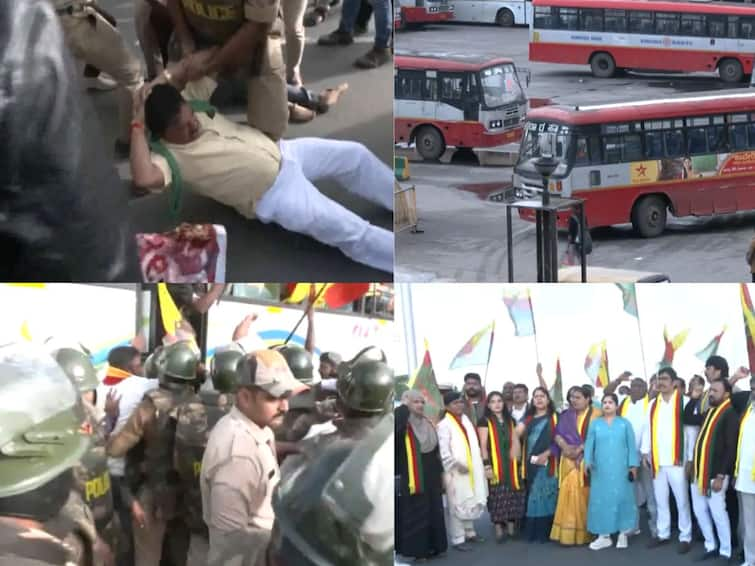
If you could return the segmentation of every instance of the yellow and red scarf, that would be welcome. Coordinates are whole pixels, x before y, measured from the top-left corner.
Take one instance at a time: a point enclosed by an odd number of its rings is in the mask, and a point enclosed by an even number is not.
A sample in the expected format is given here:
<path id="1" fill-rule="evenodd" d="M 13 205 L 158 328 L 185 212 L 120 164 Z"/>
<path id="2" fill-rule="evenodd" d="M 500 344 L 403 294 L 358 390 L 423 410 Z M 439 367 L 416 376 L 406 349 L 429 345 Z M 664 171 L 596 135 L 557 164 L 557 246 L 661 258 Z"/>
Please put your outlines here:
<path id="1" fill-rule="evenodd" d="M 735 475 L 739 477 L 740 466 L 743 454 L 746 448 L 742 445 L 743 441 L 745 426 L 753 411 L 749 406 L 745 411 L 741 419 L 737 445 L 737 455 L 735 467 Z M 751 446 L 750 450 L 753 454 L 754 458 L 751 474 L 751 479 L 755 482 L 755 450 Z"/>
<path id="2" fill-rule="evenodd" d="M 673 410 L 672 447 L 673 465 L 678 466 L 682 465 L 683 457 L 683 444 L 684 440 L 683 429 L 683 401 L 681 393 L 676 389 L 672 395 L 671 402 L 673 406 Z M 651 460 L 651 467 L 654 478 L 660 467 L 660 459 L 658 441 L 657 437 L 659 429 L 659 402 L 663 402 L 661 394 L 655 400 L 650 412 Z"/>
<path id="3" fill-rule="evenodd" d="M 133 375 L 127 371 L 112 366 L 108 366 L 105 379 L 103 381 L 104 385 L 112 386 L 116 385 L 125 379 Z"/>
<path id="4" fill-rule="evenodd" d="M 424 476 L 422 464 L 422 459 L 418 441 L 414 432 L 410 424 L 407 424 L 407 428 L 405 436 L 405 447 L 407 455 L 408 483 L 409 491 L 410 495 L 420 494 L 424 492 Z"/>
<path id="5" fill-rule="evenodd" d="M 710 484 L 712 462 L 715 446 L 719 439 L 719 432 L 721 423 L 723 418 L 727 412 L 733 410 L 730 398 L 717 407 L 712 407 L 708 410 L 694 447 L 694 463 L 695 479 L 701 493 L 709 497 L 711 489 Z"/>
<path id="6" fill-rule="evenodd" d="M 522 451 L 520 463 L 521 469 L 521 478 L 526 480 L 527 474 L 528 457 L 527 454 L 527 433 L 526 430 L 522 440 Z M 549 476 L 558 477 L 558 472 L 556 459 L 554 455 L 550 455 L 548 461 L 547 472 Z M 555 431 L 558 421 L 557 415 L 555 412 L 550 415 L 549 423 L 551 439 L 555 438 Z M 528 428 L 530 423 L 535 417 L 531 415 L 524 419 L 525 428 Z"/>
<path id="7" fill-rule="evenodd" d="M 627 396 L 622 402 L 620 406 L 619 413 L 620 416 L 625 417 L 628 412 L 629 408 L 631 404 L 631 397 Z M 646 394 L 643 400 L 643 414 L 647 413 L 649 402 L 649 396 Z"/>
<path id="8" fill-rule="evenodd" d="M 593 407 L 591 406 L 584 411 L 582 415 L 577 415 L 577 431 L 584 446 L 587 434 L 593 411 Z M 582 458 L 579 465 L 580 479 L 579 485 L 583 486 L 587 484 L 587 473 L 584 462 L 584 458 Z M 564 457 L 562 454 L 562 461 Z"/>
<path id="9" fill-rule="evenodd" d="M 462 436 L 465 442 L 466 454 L 466 461 L 470 483 L 473 490 L 474 488 L 474 471 L 471 450 L 470 440 L 466 430 L 461 420 L 450 412 L 446 413 L 449 418 L 451 423 L 455 424 Z"/>
<path id="10" fill-rule="evenodd" d="M 503 485 L 510 489 L 521 490 L 517 462 L 510 457 L 510 449 L 515 431 L 514 419 L 510 419 L 507 426 L 502 423 L 494 416 L 487 419 L 488 436 L 493 477 L 490 481 L 491 485 Z"/>

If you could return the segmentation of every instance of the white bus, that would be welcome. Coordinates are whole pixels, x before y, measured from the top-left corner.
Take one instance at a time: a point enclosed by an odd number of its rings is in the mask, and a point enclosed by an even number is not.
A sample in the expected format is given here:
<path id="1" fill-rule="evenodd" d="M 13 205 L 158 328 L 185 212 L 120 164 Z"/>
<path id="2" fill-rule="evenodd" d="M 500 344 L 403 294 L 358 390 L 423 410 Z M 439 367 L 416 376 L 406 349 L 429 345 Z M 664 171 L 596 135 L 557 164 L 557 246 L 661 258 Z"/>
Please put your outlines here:
<path id="1" fill-rule="evenodd" d="M 496 24 L 503 27 L 510 27 L 516 25 L 529 25 L 532 20 L 532 0 L 454 0 L 454 21 L 466 23 L 485 23 Z"/>

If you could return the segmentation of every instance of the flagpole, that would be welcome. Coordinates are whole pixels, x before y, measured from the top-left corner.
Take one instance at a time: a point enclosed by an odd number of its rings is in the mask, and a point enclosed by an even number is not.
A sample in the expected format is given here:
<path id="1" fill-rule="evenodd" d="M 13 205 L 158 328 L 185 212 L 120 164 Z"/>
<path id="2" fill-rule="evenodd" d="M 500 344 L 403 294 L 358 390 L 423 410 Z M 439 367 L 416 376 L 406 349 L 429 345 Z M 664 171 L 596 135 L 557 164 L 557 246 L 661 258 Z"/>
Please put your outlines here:
<path id="1" fill-rule="evenodd" d="M 308 308 L 305 309 L 301 317 L 284 342 L 283 345 L 287 344 L 293 336 L 300 325 L 304 319 L 307 315 Z M 313 306 L 323 293 L 326 287 L 326 284 L 323 284 L 322 288 L 318 292 L 313 302 Z"/>
<path id="2" fill-rule="evenodd" d="M 491 358 L 495 331 L 495 319 L 492 323 L 491 336 L 487 361 L 483 381 L 483 388 L 487 387 L 486 386 L 486 382 Z"/>
<path id="3" fill-rule="evenodd" d="M 645 375 L 647 371 L 647 367 L 644 349 L 639 318 L 639 306 L 637 294 L 635 285 L 635 294 L 634 292 L 635 299 L 635 303 L 637 310 L 637 315 L 636 320 L 637 322 L 638 334 L 640 345 L 643 364 L 643 372 L 644 378 L 646 383 L 649 383 L 649 379 L 647 375 Z"/>
<path id="4" fill-rule="evenodd" d="M 527 293 L 530 310 L 532 318 L 533 334 L 536 352 L 536 359 L 537 363 L 540 363 L 539 350 L 538 340 L 537 339 L 536 326 L 534 314 L 534 308 L 532 304 L 531 296 L 528 287 L 527 289 Z"/>

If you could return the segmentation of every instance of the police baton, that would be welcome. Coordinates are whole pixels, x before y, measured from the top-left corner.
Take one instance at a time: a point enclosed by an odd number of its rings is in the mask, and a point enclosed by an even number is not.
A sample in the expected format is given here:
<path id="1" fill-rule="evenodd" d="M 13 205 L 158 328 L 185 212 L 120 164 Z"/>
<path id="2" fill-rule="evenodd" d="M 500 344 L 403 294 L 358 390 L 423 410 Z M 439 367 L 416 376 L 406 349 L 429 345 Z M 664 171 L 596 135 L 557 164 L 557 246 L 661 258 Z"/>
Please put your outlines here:
<path id="1" fill-rule="evenodd" d="M 304 312 L 299 320 L 284 342 L 283 345 L 287 344 L 293 336 L 300 325 L 304 319 L 307 315 L 308 307 Z M 312 304 L 314 305 L 323 293 L 327 285 L 323 285 L 321 289 L 318 291 L 316 296 Z"/>

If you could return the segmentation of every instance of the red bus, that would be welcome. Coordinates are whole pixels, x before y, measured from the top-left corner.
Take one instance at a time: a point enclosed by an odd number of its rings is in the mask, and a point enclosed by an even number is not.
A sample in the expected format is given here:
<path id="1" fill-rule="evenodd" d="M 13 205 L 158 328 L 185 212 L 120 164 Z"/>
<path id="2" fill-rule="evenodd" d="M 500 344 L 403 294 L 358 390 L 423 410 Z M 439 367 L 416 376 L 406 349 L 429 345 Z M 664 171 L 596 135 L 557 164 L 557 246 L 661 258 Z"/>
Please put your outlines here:
<path id="1" fill-rule="evenodd" d="M 394 0 L 394 28 L 398 30 L 403 30 L 409 27 L 418 26 L 424 24 L 437 23 L 451 21 L 454 17 L 454 7 L 448 4 L 447 0 Z"/>
<path id="2" fill-rule="evenodd" d="M 528 115 L 518 161 L 514 171 L 514 187 L 521 194 L 533 194 L 542 190 L 542 181 L 530 160 L 547 153 L 561 161 L 550 180 L 548 190 L 559 195 L 584 199 L 587 221 L 590 228 L 631 222 L 641 237 L 659 236 L 665 229 L 668 212 L 677 217 L 722 214 L 755 209 L 755 92 L 748 90 L 732 94 L 715 92 L 697 96 L 577 107 L 545 106 L 532 110 Z M 568 219 L 564 216 L 558 224 L 565 226 Z"/>
<path id="3" fill-rule="evenodd" d="M 529 59 L 533 61 L 590 65 L 593 75 L 602 78 L 613 76 L 618 70 L 627 69 L 684 72 L 702 71 L 717 72 L 723 81 L 736 83 L 752 72 L 755 49 L 755 6 L 745 4 L 686 2 L 643 0 L 533 0 L 534 16 L 530 28 Z"/>
<path id="4" fill-rule="evenodd" d="M 451 55 L 441 58 L 418 55 L 396 55 L 394 62 L 394 143 L 415 143 L 418 153 L 426 160 L 438 160 L 449 145 L 458 148 L 480 148 L 496 146 L 517 141 L 521 138 L 523 121 L 526 112 L 527 100 L 512 59 L 459 55 Z"/>

